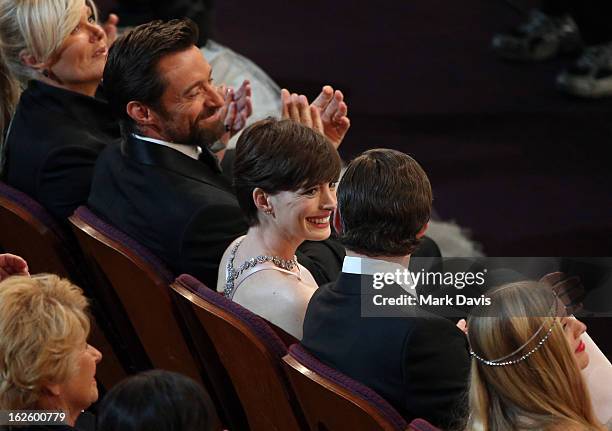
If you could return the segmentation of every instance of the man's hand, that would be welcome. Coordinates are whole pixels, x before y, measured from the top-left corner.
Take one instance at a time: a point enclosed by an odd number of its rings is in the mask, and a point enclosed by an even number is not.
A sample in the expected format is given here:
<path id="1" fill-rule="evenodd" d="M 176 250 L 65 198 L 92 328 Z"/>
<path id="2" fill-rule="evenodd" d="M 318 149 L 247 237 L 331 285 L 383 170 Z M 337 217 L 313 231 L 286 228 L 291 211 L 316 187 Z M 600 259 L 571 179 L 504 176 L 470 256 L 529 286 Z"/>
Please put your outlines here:
<path id="1" fill-rule="evenodd" d="M 248 118 L 252 113 L 252 101 L 251 103 L 252 91 L 249 81 L 245 80 L 239 89 L 235 91 L 231 88 L 220 87 L 220 92 L 222 90 L 225 103 L 224 108 L 225 114 L 223 123 L 225 128 L 225 132 L 221 139 L 222 141 L 227 142 L 233 136 L 245 127 Z"/>
<path id="2" fill-rule="evenodd" d="M 321 111 L 321 119 L 323 124 L 325 136 L 338 148 L 350 127 L 350 121 L 347 116 L 348 112 L 348 107 L 344 101 L 344 97 L 341 91 L 335 90 L 330 86 L 324 86 L 319 96 L 313 101 L 312 105 L 316 106 Z"/>
<path id="3" fill-rule="evenodd" d="M 333 144 L 335 148 L 339 147 L 350 126 L 350 121 L 347 116 L 348 109 L 346 104 L 343 100 L 343 94 L 339 91 L 334 92 L 333 88 L 329 86 L 325 86 L 319 96 L 309 105 L 305 95 L 291 94 L 285 88 L 281 92 L 281 96 L 283 111 L 283 118 L 288 118 L 312 128 L 323 134 Z"/>
<path id="4" fill-rule="evenodd" d="M 101 26 L 106 34 L 108 47 L 112 45 L 117 38 L 118 33 L 117 26 L 119 19 L 117 15 L 111 13 L 108 17 L 106 22 Z"/>
<path id="5" fill-rule="evenodd" d="M 22 258 L 18 256 L 10 254 L 0 254 L 0 281 L 1 281 L 10 276 L 15 275 L 29 275 L 27 262 Z"/>
<path id="6" fill-rule="evenodd" d="M 324 135 L 324 127 L 321 118 L 320 110 L 314 104 L 310 106 L 306 96 L 295 94 L 297 93 L 290 94 L 288 90 L 282 88 L 281 93 L 281 97 L 283 110 L 282 119 L 289 119 L 311 128 Z"/>

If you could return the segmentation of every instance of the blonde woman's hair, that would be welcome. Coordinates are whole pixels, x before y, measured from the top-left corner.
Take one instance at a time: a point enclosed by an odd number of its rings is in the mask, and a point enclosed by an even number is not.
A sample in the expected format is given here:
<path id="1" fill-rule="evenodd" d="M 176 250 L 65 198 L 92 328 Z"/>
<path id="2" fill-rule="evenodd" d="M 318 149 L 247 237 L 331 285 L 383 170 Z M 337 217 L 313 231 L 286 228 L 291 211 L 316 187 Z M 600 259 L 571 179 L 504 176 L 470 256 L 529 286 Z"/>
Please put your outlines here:
<path id="1" fill-rule="evenodd" d="M 22 60 L 22 54 L 32 55 L 39 64 L 45 63 L 55 54 L 79 22 L 81 17 L 84 0 L 1 0 L 0 5 L 0 172 L 2 171 L 4 155 L 3 136 L 13 114 L 21 91 L 29 80 L 36 79 L 39 72 L 34 68 L 24 64 Z M 93 1 L 87 0 L 87 4 L 92 8 L 97 20 L 97 14 Z"/>
<path id="2" fill-rule="evenodd" d="M 44 274 L 32 277 L 24 276 L 13 276 L 0 283 L 0 410 L 23 409 L 33 409 L 38 407 L 44 384 L 60 383 L 69 379 L 76 368 L 77 356 L 86 340 L 90 327 L 90 323 L 87 311 L 88 303 L 81 289 L 68 281 L 53 275 Z"/>
<path id="3" fill-rule="evenodd" d="M 490 294 L 493 310 L 487 310 L 487 316 L 472 315 L 468 320 L 468 339 L 472 351 L 481 358 L 488 360 L 503 358 L 518 350 L 509 360 L 518 359 L 536 349 L 530 356 L 513 364 L 501 366 L 490 366 L 473 357 L 471 367 L 471 377 L 469 393 L 470 413 L 467 429 L 484 431 L 573 429 L 592 430 L 601 428 L 593 412 L 589 394 L 565 335 L 557 314 L 556 298 L 549 287 L 535 282 L 519 282 L 506 285 L 496 289 Z M 537 346 L 548 335 L 546 340 Z"/>

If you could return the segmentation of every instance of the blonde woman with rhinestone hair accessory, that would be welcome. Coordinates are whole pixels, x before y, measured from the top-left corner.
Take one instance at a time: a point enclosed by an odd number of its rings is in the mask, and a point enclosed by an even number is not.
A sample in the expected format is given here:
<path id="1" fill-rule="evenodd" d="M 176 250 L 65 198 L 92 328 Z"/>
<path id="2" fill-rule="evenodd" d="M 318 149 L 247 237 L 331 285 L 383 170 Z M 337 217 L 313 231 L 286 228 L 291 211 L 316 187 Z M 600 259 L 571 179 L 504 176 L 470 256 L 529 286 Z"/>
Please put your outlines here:
<path id="1" fill-rule="evenodd" d="M 469 396 L 470 412 L 467 429 L 487 431 L 531 430 L 561 431 L 574 430 L 603 430 L 607 429 L 595 418 L 588 390 L 580 372 L 588 365 L 588 357 L 581 336 L 587 327 L 575 318 L 563 316 L 564 309 L 549 286 L 535 282 L 518 282 L 499 287 L 489 294 L 491 305 L 487 310 L 477 310 L 468 320 L 468 338 L 472 360 Z"/>
<path id="2" fill-rule="evenodd" d="M 109 43 L 116 37 L 116 16 L 111 17 L 105 25 L 98 24 L 96 8 L 92 0 L 1 0 L 0 5 L 0 171 L 3 181 L 31 196 L 59 219 L 68 218 L 76 208 L 87 200 L 94 163 L 102 149 L 120 136 L 118 123 L 111 114 L 106 102 L 96 97 L 105 65 Z"/>
<path id="3" fill-rule="evenodd" d="M 95 378 L 96 366 L 103 355 L 87 343 L 90 325 L 87 309 L 88 303 L 81 289 L 66 280 L 53 275 L 44 275 L 30 276 L 12 276 L 0 283 L 0 410 L 51 410 L 64 412 L 66 426 L 52 426 L 56 430 L 72 429 L 79 414 L 97 400 L 98 392 Z"/>

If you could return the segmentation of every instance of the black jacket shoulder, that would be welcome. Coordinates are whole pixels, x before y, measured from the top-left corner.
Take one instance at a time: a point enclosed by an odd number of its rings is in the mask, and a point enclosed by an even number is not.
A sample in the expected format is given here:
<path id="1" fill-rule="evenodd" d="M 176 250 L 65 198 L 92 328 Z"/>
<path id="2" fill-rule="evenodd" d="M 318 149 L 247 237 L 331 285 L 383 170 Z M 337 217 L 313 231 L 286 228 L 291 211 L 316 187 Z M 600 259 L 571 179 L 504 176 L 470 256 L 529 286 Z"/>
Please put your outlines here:
<path id="1" fill-rule="evenodd" d="M 6 143 L 7 151 L 4 171 L 5 182 L 26 193 L 39 202 L 58 219 L 65 219 L 79 206 L 86 202 L 90 187 L 95 162 L 99 154 L 107 145 L 117 142 L 120 136 L 119 127 L 105 102 L 97 99 L 32 80 L 22 95 L 11 123 Z"/>
<path id="2" fill-rule="evenodd" d="M 421 417 L 444 428 L 465 414 L 465 394 L 467 390 L 469 370 L 469 359 L 466 337 L 451 321 L 422 310 L 413 310 L 404 317 L 362 317 L 362 282 L 371 287 L 373 277 L 342 273 L 337 282 L 324 285 L 317 290 L 310 300 L 305 317 L 302 344 L 322 361 L 371 388 L 385 398 L 408 420 Z"/>

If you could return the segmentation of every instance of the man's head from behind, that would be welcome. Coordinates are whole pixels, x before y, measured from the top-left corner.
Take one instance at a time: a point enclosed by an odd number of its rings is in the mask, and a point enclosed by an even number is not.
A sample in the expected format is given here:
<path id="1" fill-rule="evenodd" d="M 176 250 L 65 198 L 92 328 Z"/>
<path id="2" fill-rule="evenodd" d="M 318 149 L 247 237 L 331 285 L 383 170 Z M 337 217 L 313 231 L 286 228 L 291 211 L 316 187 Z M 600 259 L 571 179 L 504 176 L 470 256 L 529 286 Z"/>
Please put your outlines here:
<path id="1" fill-rule="evenodd" d="M 171 142 L 194 145 L 211 144 L 223 133 L 223 123 L 221 119 L 223 99 L 216 87 L 212 85 L 211 68 L 195 45 L 198 37 L 197 27 L 189 19 L 167 21 L 154 21 L 137 27 L 120 37 L 111 47 L 103 76 L 103 87 L 111 108 L 121 121 L 125 134 L 136 133 Z"/>
<path id="2" fill-rule="evenodd" d="M 424 233 L 431 214 L 432 202 L 432 191 L 427 175 L 416 161 L 406 154 L 390 149 L 373 149 L 363 153 L 350 163 L 341 181 L 337 192 L 338 210 L 336 228 L 340 231 L 340 240 L 346 248 L 354 252 L 372 257 L 381 256 L 404 256 L 413 252 Z"/>

